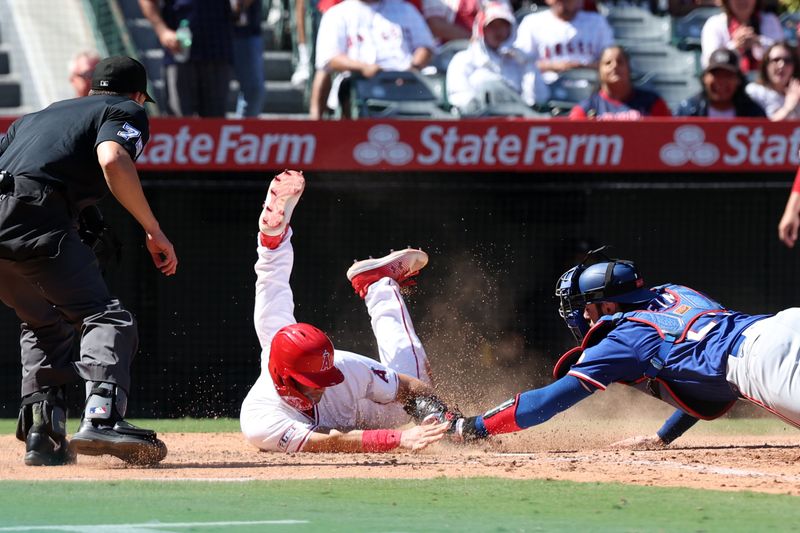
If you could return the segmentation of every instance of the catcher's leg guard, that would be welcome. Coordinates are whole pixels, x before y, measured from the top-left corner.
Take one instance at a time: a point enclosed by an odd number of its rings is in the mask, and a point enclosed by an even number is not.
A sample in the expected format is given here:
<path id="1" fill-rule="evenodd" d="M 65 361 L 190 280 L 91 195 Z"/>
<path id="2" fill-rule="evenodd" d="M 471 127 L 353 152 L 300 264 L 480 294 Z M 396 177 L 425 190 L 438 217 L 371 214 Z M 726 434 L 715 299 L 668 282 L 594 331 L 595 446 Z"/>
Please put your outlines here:
<path id="1" fill-rule="evenodd" d="M 16 435 L 18 439 L 26 443 L 26 453 L 24 457 L 25 464 L 31 466 L 50 466 L 67 464 L 74 461 L 74 454 L 70 452 L 66 438 L 66 405 L 64 388 L 47 388 L 23 398 L 19 414 Z"/>
<path id="2" fill-rule="evenodd" d="M 123 420 L 127 405 L 127 396 L 124 390 L 111 383 L 99 382 L 87 382 L 87 399 L 82 421 L 79 429 L 71 439 L 71 447 L 77 454 L 94 455 L 112 455 L 130 464 L 143 465 L 150 465 L 160 462 L 167 454 L 166 445 L 159 439 L 154 431 L 137 427 Z"/>

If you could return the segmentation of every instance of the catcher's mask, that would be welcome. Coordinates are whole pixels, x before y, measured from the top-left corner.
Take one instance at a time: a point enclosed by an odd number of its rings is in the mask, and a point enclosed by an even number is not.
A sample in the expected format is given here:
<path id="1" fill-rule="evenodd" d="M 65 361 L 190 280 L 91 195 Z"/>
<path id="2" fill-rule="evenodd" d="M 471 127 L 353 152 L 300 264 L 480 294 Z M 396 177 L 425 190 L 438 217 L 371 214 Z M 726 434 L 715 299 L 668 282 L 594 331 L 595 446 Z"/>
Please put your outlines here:
<path id="1" fill-rule="evenodd" d="M 605 254 L 606 245 L 598 249 L 590 251 L 581 263 L 567 271 L 559 278 L 555 293 L 559 300 L 559 313 L 579 343 L 590 327 L 584 316 L 585 305 L 601 302 L 610 302 L 634 304 L 646 303 L 658 295 L 645 286 L 644 281 L 634 263 L 630 261 L 611 258 Z"/>
<path id="2" fill-rule="evenodd" d="M 272 339 L 268 365 L 269 372 L 278 393 L 287 403 L 299 410 L 304 411 L 313 408 L 313 402 L 298 390 L 297 384 L 317 389 L 334 386 L 345 380 L 341 371 L 334 366 L 334 350 L 331 341 L 321 330 L 309 324 L 303 323 L 296 323 L 281 328 Z"/>

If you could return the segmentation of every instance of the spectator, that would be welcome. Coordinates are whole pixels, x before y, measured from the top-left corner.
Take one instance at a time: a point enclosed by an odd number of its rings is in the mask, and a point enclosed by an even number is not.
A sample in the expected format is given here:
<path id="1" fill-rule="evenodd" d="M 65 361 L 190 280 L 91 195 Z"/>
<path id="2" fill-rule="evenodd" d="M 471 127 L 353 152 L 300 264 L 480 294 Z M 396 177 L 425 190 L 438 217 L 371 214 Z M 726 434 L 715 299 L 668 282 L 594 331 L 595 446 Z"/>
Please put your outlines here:
<path id="1" fill-rule="evenodd" d="M 291 78 L 292 85 L 298 88 L 305 86 L 311 74 L 311 56 L 309 48 L 307 44 L 307 34 L 305 25 L 306 11 L 306 0 L 295 0 L 295 9 L 294 13 L 295 21 L 295 33 L 298 56 L 298 61 Z M 322 9 L 322 1 L 318 5 L 318 9 Z M 331 6 L 326 4 L 325 9 Z"/>
<path id="2" fill-rule="evenodd" d="M 637 120 L 646 116 L 672 116 L 668 106 L 660 96 L 649 90 L 634 87 L 631 80 L 629 57 L 622 47 L 615 45 L 605 49 L 601 55 L 598 70 L 600 88 L 587 99 L 581 102 L 572 109 L 569 115 L 569 119 L 628 120 Z"/>
<path id="3" fill-rule="evenodd" d="M 440 45 L 453 40 L 464 40 L 470 38 L 480 9 L 480 0 L 423 0 L 422 9 L 423 15 L 432 33 Z"/>
<path id="4" fill-rule="evenodd" d="M 510 7 L 502 0 L 496 0 L 487 4 L 482 15 L 482 35 L 476 35 L 468 49 L 455 54 L 448 67 L 446 80 L 447 94 L 449 102 L 463 112 L 474 106 L 481 93 L 480 88 L 488 82 L 501 81 L 520 95 L 528 106 L 547 101 L 549 92 L 533 59 L 519 50 L 513 47 L 512 37 L 516 21 Z"/>
<path id="5" fill-rule="evenodd" d="M 184 0 L 180 2 L 164 2 L 160 9 L 158 0 L 138 0 L 143 14 L 150 22 L 164 50 L 164 68 L 169 112 L 176 116 L 225 117 L 233 55 L 233 17 L 230 2 L 215 0 Z M 184 50 L 177 37 L 176 30 L 184 20 L 188 21 L 192 36 L 190 49 Z"/>
<path id="6" fill-rule="evenodd" d="M 312 88 L 310 109 L 312 118 L 320 118 L 326 107 L 334 109 L 338 106 L 340 94 L 346 96 L 350 84 L 345 81 L 353 72 L 369 78 L 381 70 L 400 71 L 423 68 L 430 61 L 435 43 L 432 35 L 421 14 L 409 3 L 403 0 L 351 0 L 332 6 L 324 15 L 320 24 L 316 46 L 316 71 L 337 72 L 342 74 L 330 86 L 330 78 L 325 79 L 324 75 L 316 76 Z M 343 116 L 349 116 L 349 109 L 343 105 Z"/>
<path id="7" fill-rule="evenodd" d="M 233 0 L 231 5 L 234 17 L 233 40 L 233 64 L 235 76 L 239 83 L 240 89 L 237 100 L 236 114 L 241 117 L 258 117 L 263 109 L 266 91 L 265 90 L 264 62 L 263 58 L 264 42 L 261 29 L 262 13 L 262 0 Z"/>
<path id="8" fill-rule="evenodd" d="M 701 62 L 704 67 L 708 65 L 710 55 L 719 48 L 727 48 L 736 52 L 740 58 L 740 66 L 743 73 L 756 72 L 764 54 L 764 50 L 773 43 L 785 38 L 779 19 L 772 13 L 763 12 L 761 0 L 722 0 L 723 12 L 709 18 L 703 26 L 701 34 Z"/>
<path id="9" fill-rule="evenodd" d="M 70 83 L 74 89 L 75 97 L 82 97 L 87 96 L 91 88 L 91 81 L 96 65 L 100 62 L 100 57 L 96 51 L 82 51 L 77 54 L 70 60 L 68 68 Z"/>
<path id="10" fill-rule="evenodd" d="M 796 70 L 797 60 L 793 49 L 784 42 L 779 42 L 768 48 L 759 69 L 758 82 L 749 83 L 746 87 L 747 94 L 764 109 L 770 120 L 777 121 L 800 118 L 800 83 Z"/>
<path id="11" fill-rule="evenodd" d="M 744 89 L 745 79 L 740 69 L 738 57 L 735 52 L 722 47 L 711 54 L 708 65 L 701 76 L 703 91 L 681 103 L 677 116 L 688 116 L 718 118 L 753 117 L 766 117 L 763 109 L 748 96 Z"/>
<path id="12" fill-rule="evenodd" d="M 581 9 L 582 0 L 546 0 L 549 10 L 529 14 L 521 22 L 518 29 L 515 47 L 534 57 L 546 83 L 551 83 L 557 79 L 559 73 L 576 68 L 596 68 L 601 52 L 613 43 L 613 31 L 604 17 L 597 13 L 588 12 Z"/>

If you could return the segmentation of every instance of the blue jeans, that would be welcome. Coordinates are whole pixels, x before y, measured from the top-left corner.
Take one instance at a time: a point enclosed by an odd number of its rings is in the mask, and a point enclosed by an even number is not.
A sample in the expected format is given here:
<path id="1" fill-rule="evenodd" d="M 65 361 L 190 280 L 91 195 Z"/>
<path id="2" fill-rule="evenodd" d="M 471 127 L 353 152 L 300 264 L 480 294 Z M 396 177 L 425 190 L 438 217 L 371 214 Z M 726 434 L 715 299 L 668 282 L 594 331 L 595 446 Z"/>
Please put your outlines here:
<path id="1" fill-rule="evenodd" d="M 240 85 L 240 90 L 237 101 L 236 114 L 242 117 L 256 117 L 262 112 L 266 95 L 263 59 L 264 43 L 261 34 L 246 36 L 235 36 L 233 40 L 234 62 L 234 74 Z"/>

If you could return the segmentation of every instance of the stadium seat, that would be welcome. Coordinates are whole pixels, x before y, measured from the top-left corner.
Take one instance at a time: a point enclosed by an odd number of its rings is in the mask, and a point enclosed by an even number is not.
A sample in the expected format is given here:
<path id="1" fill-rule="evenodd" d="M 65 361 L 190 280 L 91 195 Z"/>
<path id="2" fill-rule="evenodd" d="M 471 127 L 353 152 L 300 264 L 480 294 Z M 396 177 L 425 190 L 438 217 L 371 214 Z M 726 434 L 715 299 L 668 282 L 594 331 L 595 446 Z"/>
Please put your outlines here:
<path id="1" fill-rule="evenodd" d="M 662 17 L 653 15 L 648 9 L 637 6 L 614 5 L 609 7 L 606 17 L 613 30 L 615 39 L 620 44 L 627 47 L 641 43 L 669 43 L 672 33 L 670 17 Z"/>
<path id="2" fill-rule="evenodd" d="M 682 101 L 698 93 L 702 88 L 701 84 L 697 76 L 687 76 L 680 74 L 658 73 L 648 75 L 636 82 L 636 86 L 652 90 L 662 97 L 674 114 Z"/>
<path id="3" fill-rule="evenodd" d="M 682 51 L 668 45 L 660 44 L 650 44 L 648 45 L 640 45 L 627 48 L 631 64 L 631 73 L 634 78 L 653 73 L 684 75 L 688 77 L 694 77 L 701 71 L 698 54 L 692 51 Z"/>
<path id="4" fill-rule="evenodd" d="M 516 10 L 514 14 L 516 20 L 518 24 L 528 15 L 536 12 L 546 10 L 550 8 L 547 6 L 541 6 L 534 3 L 528 3 L 528 5 L 523 5 Z"/>
<path id="5" fill-rule="evenodd" d="M 539 113 L 530 108 L 514 90 L 500 80 L 484 83 L 478 90 L 480 97 L 471 104 L 468 109 L 461 111 L 460 116 L 467 117 L 550 117 L 549 113 L 545 114 Z"/>
<path id="6" fill-rule="evenodd" d="M 672 44 L 681 50 L 700 50 L 701 46 L 701 34 L 703 26 L 708 18 L 721 12 L 721 9 L 716 7 L 698 7 L 682 17 L 673 19 L 672 26 L 673 31 L 672 36 Z"/>
<path id="7" fill-rule="evenodd" d="M 382 71 L 371 78 L 354 77 L 351 82 L 351 117 L 355 119 L 368 117 L 381 118 L 452 118 L 438 104 L 438 100 L 428 84 L 420 75 L 410 71 Z"/>
<path id="8" fill-rule="evenodd" d="M 445 88 L 447 67 L 455 54 L 468 48 L 470 43 L 468 39 L 451 40 L 441 46 L 439 50 L 432 59 L 430 65 L 423 69 L 423 79 L 427 82 L 429 87 L 437 98 L 438 104 L 445 109 L 449 109 Z"/>
<path id="9" fill-rule="evenodd" d="M 435 68 L 435 72 L 441 74 L 445 74 L 448 66 L 454 55 L 461 51 L 465 50 L 469 47 L 470 41 L 467 39 L 450 40 L 449 42 L 443 44 L 433 57 L 429 66 Z"/>
<path id="10" fill-rule="evenodd" d="M 552 110 L 554 115 L 567 113 L 574 105 L 590 96 L 597 86 L 598 80 L 596 69 L 582 68 L 567 71 L 560 74 L 557 80 L 550 84 L 550 99 L 547 104 Z"/>

